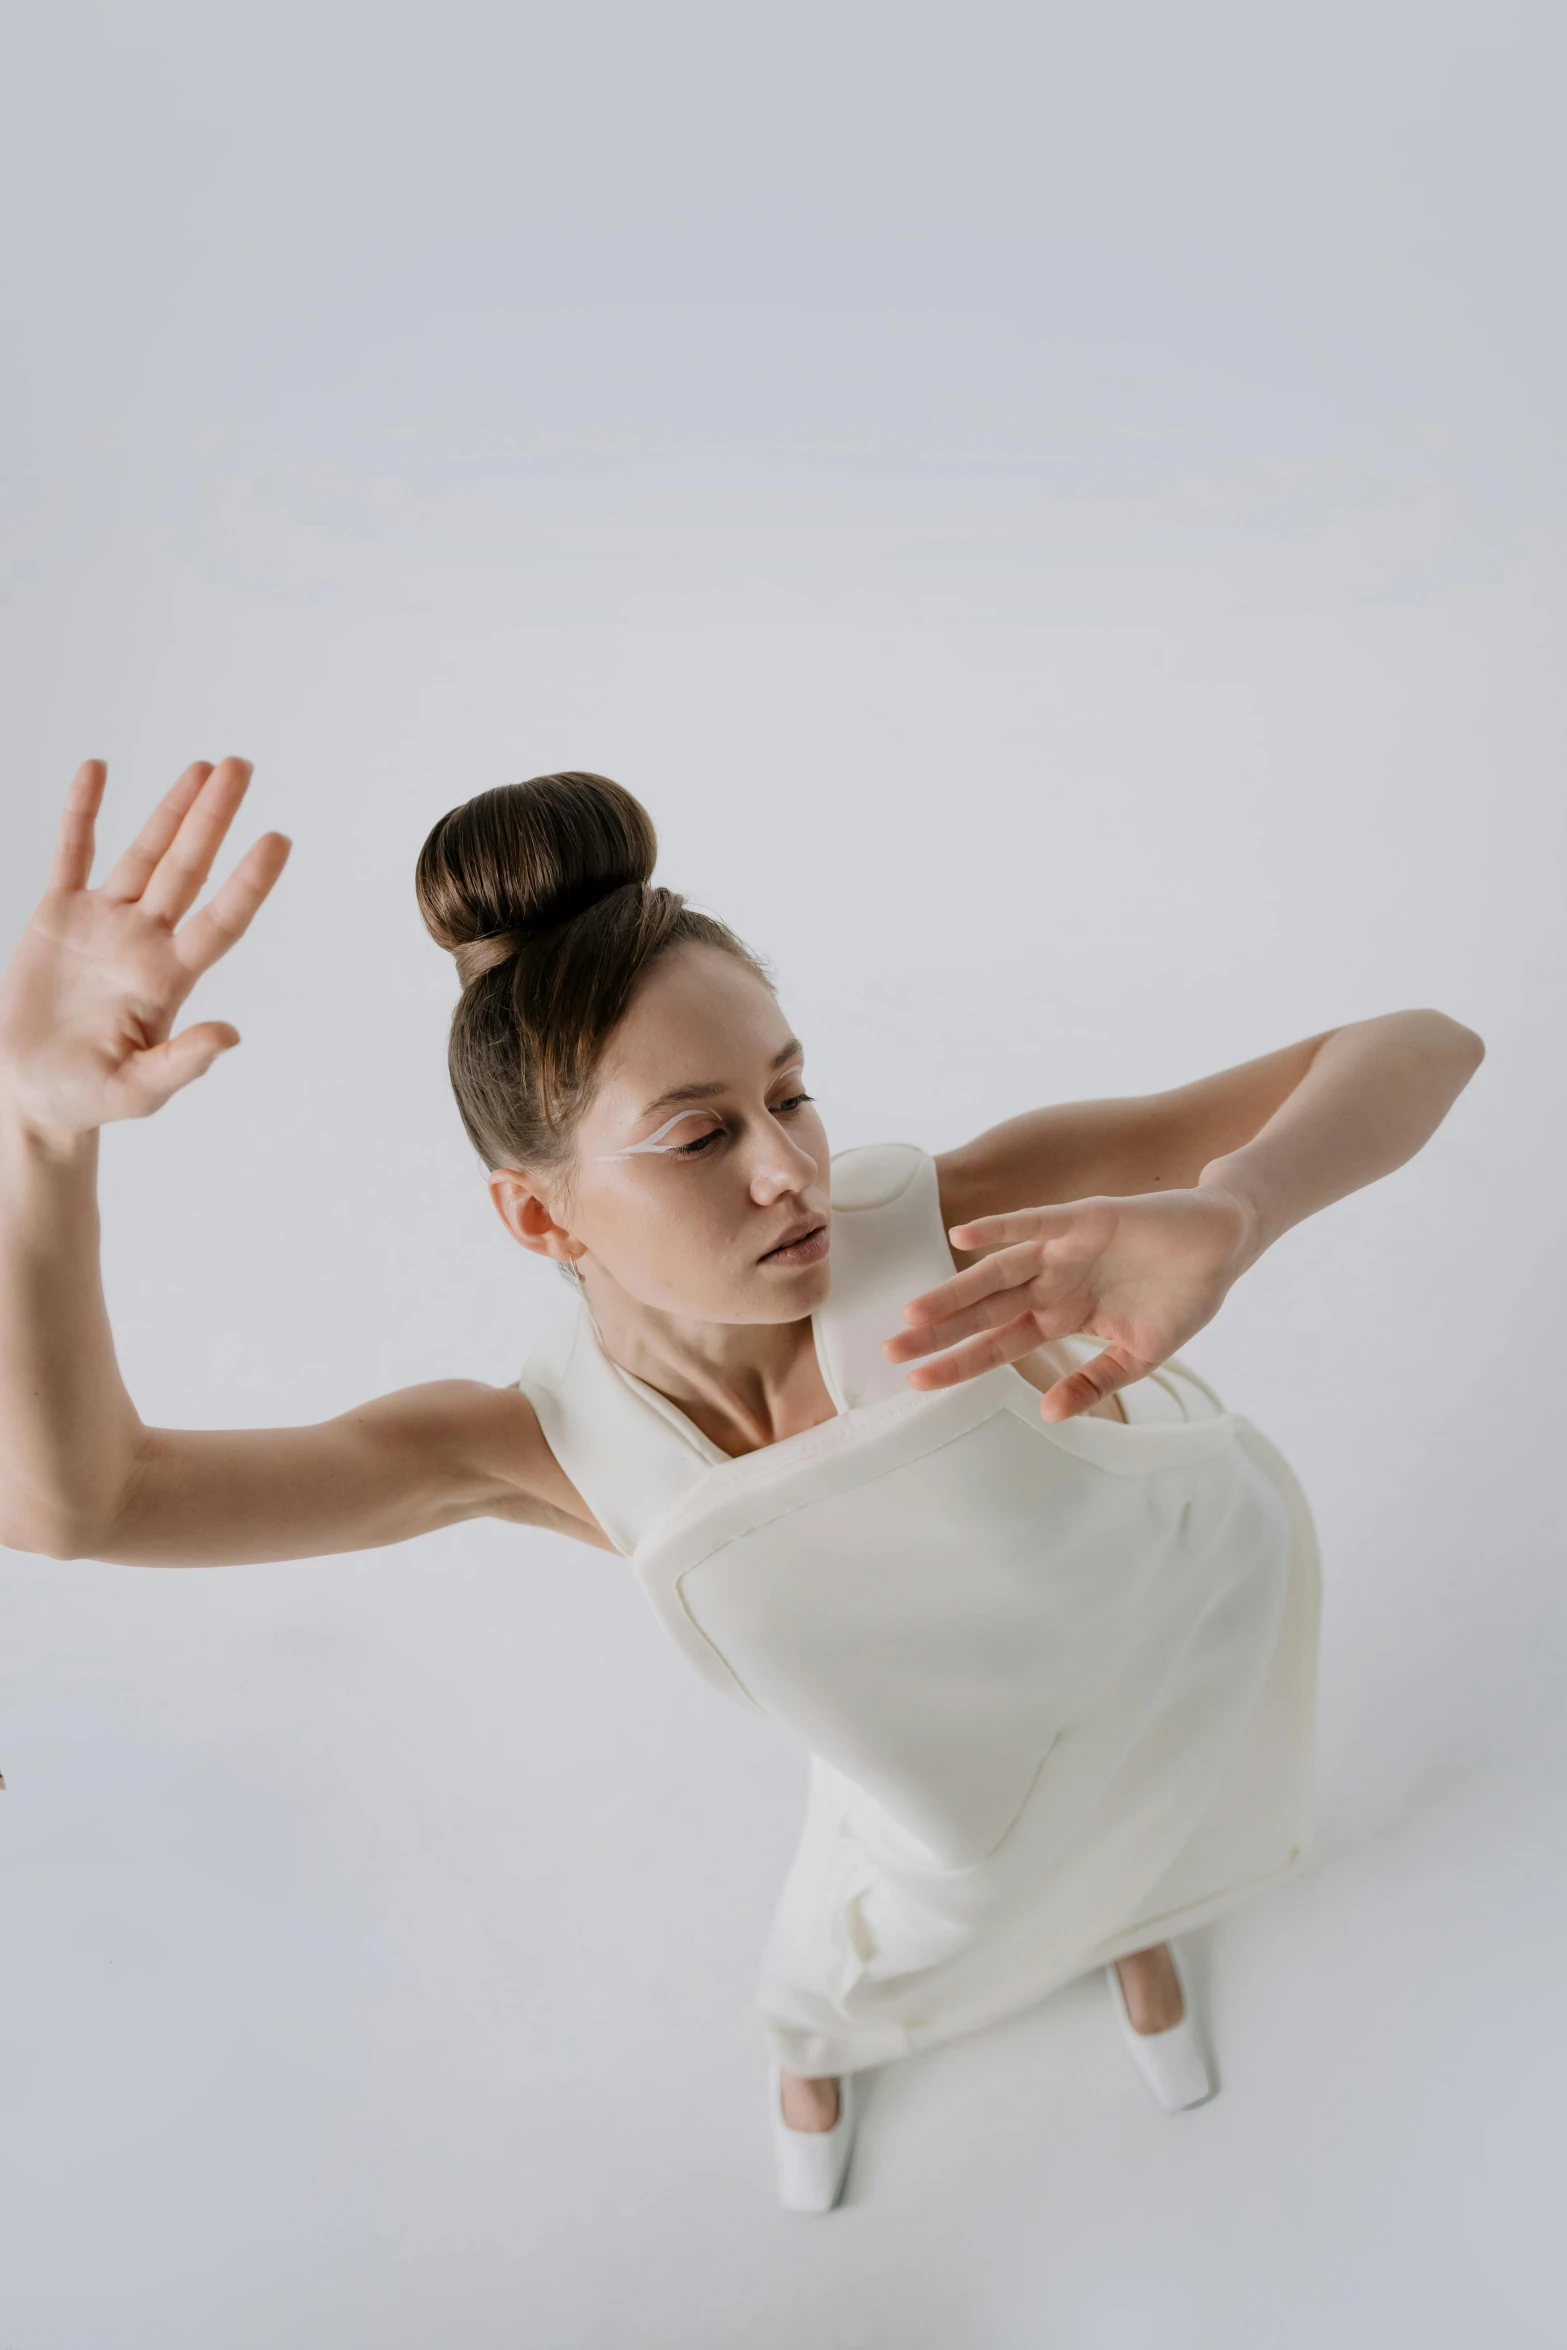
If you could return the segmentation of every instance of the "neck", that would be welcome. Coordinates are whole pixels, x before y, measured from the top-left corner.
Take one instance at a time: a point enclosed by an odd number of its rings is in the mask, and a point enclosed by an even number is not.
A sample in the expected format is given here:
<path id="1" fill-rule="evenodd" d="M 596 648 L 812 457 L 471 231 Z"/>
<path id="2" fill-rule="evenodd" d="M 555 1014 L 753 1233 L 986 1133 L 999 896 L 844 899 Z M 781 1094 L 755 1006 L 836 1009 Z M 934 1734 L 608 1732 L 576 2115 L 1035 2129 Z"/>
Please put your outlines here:
<path id="1" fill-rule="evenodd" d="M 669 1399 L 722 1450 L 734 1456 L 767 1446 L 836 1415 L 819 1365 L 810 1316 L 779 1324 L 724 1323 L 677 1316 L 634 1299 L 597 1265 L 583 1287 L 603 1344 L 612 1360 Z"/>

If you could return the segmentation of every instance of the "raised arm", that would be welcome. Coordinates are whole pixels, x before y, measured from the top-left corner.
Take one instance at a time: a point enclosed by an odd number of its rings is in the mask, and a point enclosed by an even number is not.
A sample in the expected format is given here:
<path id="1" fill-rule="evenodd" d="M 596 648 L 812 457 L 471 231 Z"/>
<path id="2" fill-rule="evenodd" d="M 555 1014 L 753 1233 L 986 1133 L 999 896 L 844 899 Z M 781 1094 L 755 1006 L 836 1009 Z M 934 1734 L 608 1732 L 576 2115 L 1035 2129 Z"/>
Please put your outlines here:
<path id="1" fill-rule="evenodd" d="M 1396 1168 L 1423 1146 L 1483 1058 L 1484 1046 L 1475 1033 L 1436 1010 L 1418 1009 L 1386 1014 L 1326 1031 L 1181 1086 L 1152 1094 L 1062 1104 L 1022 1113 L 937 1159 L 944 1215 L 951 1226 L 1022 1207 L 1196 1186 L 1227 1156 L 1235 1176 L 1244 1150 L 1253 1170 L 1265 1160 L 1286 1188 L 1269 1204 L 1265 1245 L 1293 1220 Z"/>
<path id="2" fill-rule="evenodd" d="M 1419 1008 L 1349 1024 L 1168 1093 L 1037 1110 L 998 1126 L 937 1161 L 943 1209 L 955 1253 L 977 1260 L 904 1307 L 906 1327 L 885 1343 L 889 1359 L 917 1363 L 910 1384 L 938 1388 L 1024 1356 L 1045 1340 L 1086 1332 L 1105 1341 L 1103 1353 L 1044 1393 L 1042 1415 L 1054 1421 L 1083 1411 L 1164 1361 L 1211 1319 L 1236 1278 L 1293 1223 L 1406 1163 L 1434 1132 L 1484 1056 L 1478 1035 L 1439 1012 Z"/>
<path id="3" fill-rule="evenodd" d="M 489 1514 L 551 1525 L 608 1547 L 546 1447 L 531 1408 L 518 1391 L 456 1380 L 403 1391 L 311 1428 L 237 1431 L 174 1431 L 144 1427 L 119 1374 L 99 1273 L 96 1130 L 109 1120 L 149 1115 L 239 1041 L 231 1025 L 210 1019 L 175 1032 L 177 1014 L 201 974 L 241 937 L 281 872 L 290 844 L 275 832 L 258 839 L 201 912 L 189 915 L 250 781 L 245 761 L 189 767 L 97 890 L 88 887 L 105 770 L 97 761 L 81 768 L 69 793 L 51 880 L 0 983 L 0 1540 L 12 1548 L 146 1564 L 215 1564 L 309 1555 L 396 1541 L 467 1516 Z"/>

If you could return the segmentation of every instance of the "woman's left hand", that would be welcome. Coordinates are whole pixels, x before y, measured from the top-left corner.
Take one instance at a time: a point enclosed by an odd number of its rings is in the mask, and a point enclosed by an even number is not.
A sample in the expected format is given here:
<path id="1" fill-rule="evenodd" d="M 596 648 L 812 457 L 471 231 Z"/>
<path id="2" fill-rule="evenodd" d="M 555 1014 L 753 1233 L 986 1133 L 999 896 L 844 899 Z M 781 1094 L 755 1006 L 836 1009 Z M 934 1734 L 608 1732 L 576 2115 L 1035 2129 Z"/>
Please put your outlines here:
<path id="1" fill-rule="evenodd" d="M 1253 1259 L 1253 1216 L 1243 1197 L 1216 1185 L 1127 1197 L 1101 1197 L 983 1217 L 949 1231 L 954 1247 L 996 1251 L 904 1306 L 907 1329 L 884 1342 L 883 1353 L 895 1363 L 941 1353 L 909 1374 L 909 1385 L 922 1389 L 944 1388 L 1023 1356 L 1046 1340 L 1085 1332 L 1103 1342 L 1103 1351 L 1042 1395 L 1041 1416 L 1052 1423 L 1076 1415 L 1160 1365 L 1213 1318 L 1234 1280 Z"/>

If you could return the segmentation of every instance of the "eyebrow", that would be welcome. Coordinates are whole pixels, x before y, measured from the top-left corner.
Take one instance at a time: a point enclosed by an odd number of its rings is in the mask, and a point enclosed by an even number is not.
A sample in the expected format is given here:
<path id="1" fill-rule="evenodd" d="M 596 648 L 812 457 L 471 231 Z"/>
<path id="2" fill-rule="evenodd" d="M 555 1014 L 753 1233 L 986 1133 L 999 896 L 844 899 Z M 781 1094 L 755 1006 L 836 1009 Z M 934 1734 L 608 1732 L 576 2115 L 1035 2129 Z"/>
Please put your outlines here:
<path id="1" fill-rule="evenodd" d="M 728 1080 L 695 1083 L 669 1090 L 644 1106 L 640 1116 L 645 1119 L 661 1109 L 677 1103 L 702 1101 L 728 1090 Z M 803 1056 L 804 1047 L 797 1038 L 791 1037 L 773 1057 L 769 1065 L 771 1071 L 775 1072 Z"/>

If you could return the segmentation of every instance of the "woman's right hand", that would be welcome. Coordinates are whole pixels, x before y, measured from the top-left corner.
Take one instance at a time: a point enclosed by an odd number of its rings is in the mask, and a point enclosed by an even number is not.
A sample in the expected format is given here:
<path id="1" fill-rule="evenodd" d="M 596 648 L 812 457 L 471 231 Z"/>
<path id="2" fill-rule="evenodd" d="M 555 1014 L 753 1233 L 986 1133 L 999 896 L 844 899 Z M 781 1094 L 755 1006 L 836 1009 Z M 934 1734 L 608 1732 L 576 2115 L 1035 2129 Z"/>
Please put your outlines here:
<path id="1" fill-rule="evenodd" d="M 209 1019 L 174 1033 L 175 1018 L 198 978 L 242 936 L 284 867 L 291 843 L 276 831 L 259 837 L 201 912 L 184 919 L 202 888 L 251 778 L 248 761 L 231 758 L 187 767 L 98 888 L 89 888 L 96 820 L 108 772 L 100 760 L 84 763 L 70 786 L 48 887 L 0 981 L 0 1087 L 14 1114 L 46 1141 L 63 1144 L 110 1121 L 149 1115 L 240 1040 L 231 1024 Z"/>
<path id="2" fill-rule="evenodd" d="M 229 1024 L 207 1020 L 174 1033 L 180 1008 L 202 972 L 242 935 L 281 871 L 290 844 L 276 832 L 258 839 L 201 911 L 190 913 L 249 783 L 249 765 L 235 759 L 189 767 L 97 890 L 89 888 L 94 824 L 106 777 L 100 762 L 85 764 L 71 786 L 50 885 L 0 982 L 0 1544 L 48 1556 L 176 1566 L 300 1559 L 402 1541 L 481 1515 L 555 1528 L 602 1548 L 613 1548 L 553 1457 L 531 1404 L 520 1391 L 449 1379 L 399 1391 L 305 1428 L 179 1430 L 144 1426 L 120 1376 L 100 1282 L 92 1130 L 109 1120 L 150 1114 L 238 1039 Z"/>

